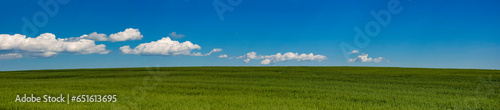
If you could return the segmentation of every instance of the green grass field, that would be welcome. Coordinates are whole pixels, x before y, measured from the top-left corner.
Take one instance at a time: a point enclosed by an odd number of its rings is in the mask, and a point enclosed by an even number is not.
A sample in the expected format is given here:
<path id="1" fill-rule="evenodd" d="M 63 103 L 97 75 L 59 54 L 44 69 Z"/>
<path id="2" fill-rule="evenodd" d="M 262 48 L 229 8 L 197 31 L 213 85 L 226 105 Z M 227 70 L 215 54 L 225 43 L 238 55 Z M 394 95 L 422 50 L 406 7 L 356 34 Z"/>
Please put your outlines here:
<path id="1" fill-rule="evenodd" d="M 404 68 L 366 67 L 171 67 L 153 68 L 95 69 L 50 70 L 0 72 L 0 109 L 302 109 L 451 109 L 500 109 L 500 70 L 439 69 Z M 73 95 L 117 95 L 117 103 L 100 103 L 92 102 L 79 103 L 75 102 L 67 103 L 15 103 L 16 96 L 25 94 L 48 95 L 68 94 Z"/>

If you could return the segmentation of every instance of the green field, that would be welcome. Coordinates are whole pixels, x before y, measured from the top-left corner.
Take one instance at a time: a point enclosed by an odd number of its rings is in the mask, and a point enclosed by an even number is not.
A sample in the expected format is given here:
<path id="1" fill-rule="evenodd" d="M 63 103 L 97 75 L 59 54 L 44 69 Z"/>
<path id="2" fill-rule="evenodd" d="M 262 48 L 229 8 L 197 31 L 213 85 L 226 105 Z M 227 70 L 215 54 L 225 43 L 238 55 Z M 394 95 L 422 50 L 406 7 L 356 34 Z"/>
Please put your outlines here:
<path id="1" fill-rule="evenodd" d="M 165 67 L 159 68 L 153 67 L 151 68 L 97 69 L 51 70 L 23 71 L 0 72 L 0 109 L 302 109 L 451 109 L 500 109 L 500 70 L 441 69 L 403 68 L 369 67 Z M 75 102 L 68 103 L 23 103 L 15 102 L 16 95 L 33 94 L 37 96 L 66 94 L 75 95 L 117 95 L 117 103 L 92 102 L 79 103 Z"/>

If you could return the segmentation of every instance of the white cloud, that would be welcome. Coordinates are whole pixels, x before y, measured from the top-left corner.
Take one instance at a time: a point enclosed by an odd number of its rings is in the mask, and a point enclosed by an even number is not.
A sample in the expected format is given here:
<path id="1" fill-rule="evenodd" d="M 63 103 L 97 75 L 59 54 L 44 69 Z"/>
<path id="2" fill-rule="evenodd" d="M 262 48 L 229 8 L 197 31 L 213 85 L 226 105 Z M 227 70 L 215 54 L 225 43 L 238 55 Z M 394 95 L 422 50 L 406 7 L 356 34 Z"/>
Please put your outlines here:
<path id="1" fill-rule="evenodd" d="M 253 51 L 248 53 L 247 52 L 246 57 L 249 59 L 257 59 L 256 53 L 257 55 L 257 53 Z M 262 57 L 261 55 L 260 57 Z"/>
<path id="2" fill-rule="evenodd" d="M 108 39 L 106 34 L 99 34 L 96 32 L 94 32 L 88 35 L 83 35 L 78 38 L 83 39 L 87 39 L 97 41 L 107 41 Z"/>
<path id="3" fill-rule="evenodd" d="M 353 51 L 349 53 L 354 54 L 359 53 L 359 51 L 357 50 L 353 50 Z"/>
<path id="4" fill-rule="evenodd" d="M 109 41 L 115 42 L 119 41 L 134 40 L 139 40 L 143 38 L 143 34 L 142 36 L 138 29 L 129 28 L 124 31 L 113 34 L 112 33 L 109 37 Z"/>
<path id="5" fill-rule="evenodd" d="M 307 54 L 304 53 L 299 55 L 300 54 L 296 53 L 288 52 L 284 54 L 278 53 L 274 55 L 257 55 L 257 53 L 252 51 L 252 52 L 247 53 L 246 55 L 235 57 L 231 57 L 228 59 L 237 58 L 235 59 L 240 59 L 244 58 L 245 59 L 244 62 L 248 64 L 251 59 L 265 59 L 260 63 L 266 65 L 268 64 L 286 61 L 288 60 L 307 61 L 318 61 L 320 62 L 327 59 L 327 57 L 322 55 L 314 55 L 313 53 Z"/>
<path id="6" fill-rule="evenodd" d="M 245 63 L 249 63 L 250 59 L 245 59 L 244 61 Z"/>
<path id="7" fill-rule="evenodd" d="M 12 58 L 20 58 L 25 56 L 37 58 L 52 57 L 60 53 L 88 54 L 98 53 L 99 54 L 106 54 L 110 51 L 105 49 L 106 46 L 102 44 L 96 45 L 93 40 L 83 39 L 56 39 L 55 35 L 51 33 L 45 33 L 35 38 L 27 37 L 24 35 L 18 34 L 12 35 L 4 34 L 0 34 L 0 50 L 6 50 L 15 51 L 12 53 L 4 54 L 3 57 L 9 56 Z"/>
<path id="8" fill-rule="evenodd" d="M 190 41 L 181 42 L 172 40 L 168 37 L 161 39 L 157 41 L 153 41 L 149 43 L 144 43 L 140 44 L 136 47 L 133 49 L 128 46 L 128 45 L 120 47 L 120 50 L 125 54 L 147 55 L 163 55 L 170 56 L 179 55 L 200 56 L 207 56 L 214 52 L 219 52 L 223 50 L 219 48 L 213 49 L 210 53 L 204 54 L 199 53 L 201 52 L 191 53 L 191 51 L 196 49 L 199 50 L 202 48 L 199 45 L 191 43 Z"/>
<path id="9" fill-rule="evenodd" d="M 271 63 L 271 60 L 270 59 L 266 59 L 262 61 L 261 60 L 261 64 L 262 64 L 266 65 Z"/>
<path id="10" fill-rule="evenodd" d="M 216 48 L 212 50 L 208 53 L 206 54 L 204 55 L 206 56 L 211 55 L 213 53 L 224 51 L 220 48 Z"/>
<path id="11" fill-rule="evenodd" d="M 132 49 L 128 45 L 126 46 L 121 47 L 120 50 L 125 54 L 129 54 L 150 55 L 192 55 L 191 51 L 195 49 L 202 49 L 199 45 L 191 43 L 192 42 L 188 41 L 180 43 L 181 42 L 171 40 L 168 36 L 159 40 L 148 43 L 143 43 Z"/>
<path id="12" fill-rule="evenodd" d="M 227 58 L 229 56 L 225 54 L 221 54 L 223 55 L 219 55 L 218 58 Z"/>
<path id="13" fill-rule="evenodd" d="M 94 32 L 90 34 L 86 35 L 86 34 L 81 36 L 78 38 L 68 38 L 71 39 L 87 39 L 97 41 L 110 41 L 115 42 L 131 40 L 139 40 L 143 38 L 143 36 L 138 29 L 128 28 L 129 29 L 125 29 L 125 31 L 117 32 L 119 33 L 111 34 L 109 37 L 105 34 L 100 34 L 96 32 Z"/>
<path id="14" fill-rule="evenodd" d="M 378 63 L 383 61 L 385 59 L 382 57 L 374 58 L 368 57 L 368 54 L 363 53 L 359 55 L 358 56 L 358 57 L 351 59 L 347 60 L 350 62 L 373 62 Z"/>
<path id="15" fill-rule="evenodd" d="M 13 59 L 22 58 L 22 55 L 18 53 L 11 53 L 7 54 L 0 54 L 0 60 L 4 60 Z"/>
<path id="16" fill-rule="evenodd" d="M 173 32 L 169 33 L 169 36 L 175 38 L 182 38 L 186 36 L 182 34 L 177 34 L 176 32 Z"/>

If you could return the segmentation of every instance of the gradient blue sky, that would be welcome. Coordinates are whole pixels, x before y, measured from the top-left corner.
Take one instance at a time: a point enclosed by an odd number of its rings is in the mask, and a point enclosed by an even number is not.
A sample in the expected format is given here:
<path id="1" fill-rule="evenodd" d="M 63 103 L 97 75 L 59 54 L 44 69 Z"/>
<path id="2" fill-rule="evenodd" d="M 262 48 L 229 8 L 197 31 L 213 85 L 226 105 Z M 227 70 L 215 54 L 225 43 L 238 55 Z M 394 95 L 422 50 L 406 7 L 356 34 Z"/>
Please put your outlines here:
<path id="1" fill-rule="evenodd" d="M 53 33 L 59 38 L 77 37 L 94 32 L 110 34 L 122 31 L 127 28 L 137 28 L 145 37 L 141 40 L 121 42 L 96 42 L 96 44 L 105 44 L 107 49 L 112 51 L 108 54 L 98 54 L 78 55 L 61 53 L 55 57 L 49 58 L 26 58 L 6 60 L 0 60 L 0 71 L 42 69 L 87 68 L 140 67 L 159 66 L 263 66 L 255 60 L 248 64 L 239 59 L 221 59 L 216 57 L 221 54 L 226 54 L 230 56 L 240 56 L 252 51 L 265 55 L 289 52 L 323 54 L 329 58 L 321 62 L 313 61 L 293 61 L 279 62 L 268 66 L 378 66 L 403 67 L 459 68 L 500 69 L 500 1 L 496 0 L 437 0 L 400 0 L 401 6 L 405 8 L 401 13 L 392 15 L 392 20 L 387 27 L 383 27 L 378 37 L 371 37 L 371 42 L 364 48 L 358 49 L 362 53 L 367 53 L 371 57 L 383 57 L 390 61 L 378 63 L 349 63 L 338 45 L 343 42 L 353 45 L 353 40 L 355 35 L 354 26 L 363 27 L 367 22 L 376 20 L 369 14 L 372 9 L 376 11 L 387 8 L 387 4 L 390 0 L 377 1 L 363 0 L 245 0 L 239 5 L 231 6 L 234 10 L 223 14 L 224 20 L 219 18 L 213 5 L 214 0 L 167 0 L 163 1 L 143 0 L 72 0 L 64 5 L 60 5 L 60 10 L 54 17 L 50 17 L 47 25 L 38 28 L 39 31 L 35 37 L 43 33 Z M 225 51 L 208 56 L 201 57 L 189 56 L 156 56 L 124 55 L 119 51 L 120 46 L 129 45 L 134 47 L 141 43 L 155 41 L 167 36 L 171 31 L 186 35 L 178 41 L 190 41 L 201 46 L 202 50 L 195 50 L 195 52 L 207 53 L 214 48 L 221 48 Z M 40 0 L 2 0 L 0 4 L 0 34 L 11 34 L 22 33 L 22 17 L 30 18 L 38 11 L 44 10 L 36 3 Z M 219 0 L 226 4 L 227 0 Z"/>

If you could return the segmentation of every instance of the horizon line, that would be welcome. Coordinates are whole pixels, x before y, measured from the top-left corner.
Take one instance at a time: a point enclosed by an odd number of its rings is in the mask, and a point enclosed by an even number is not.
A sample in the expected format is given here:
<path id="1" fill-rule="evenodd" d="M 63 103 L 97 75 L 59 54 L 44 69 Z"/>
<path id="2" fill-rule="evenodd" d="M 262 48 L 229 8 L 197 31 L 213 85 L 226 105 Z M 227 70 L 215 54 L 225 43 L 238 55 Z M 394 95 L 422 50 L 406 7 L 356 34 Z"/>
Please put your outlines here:
<path id="1" fill-rule="evenodd" d="M 451 69 L 470 70 L 500 70 L 500 69 L 490 69 L 470 68 L 460 68 L 458 67 L 454 68 L 446 67 L 448 68 L 440 67 L 420 67 L 402 66 L 398 67 L 394 66 L 316 66 L 272 66 L 266 65 L 268 66 L 156 66 L 136 67 L 120 67 L 112 68 L 114 67 L 106 68 L 107 67 L 99 68 L 75 68 L 55 69 L 36 69 L 16 70 L 11 70 L 3 71 L 5 70 L 0 70 L 0 72 L 12 72 L 31 71 L 42 71 L 61 70 L 86 70 L 105 69 L 124 69 L 143 68 L 152 68 L 150 67 L 159 68 L 174 68 L 193 67 L 199 68 L 204 67 L 257 67 L 261 68 L 272 67 L 354 67 L 363 68 L 361 67 L 370 68 L 397 68 L 416 69 Z"/>

